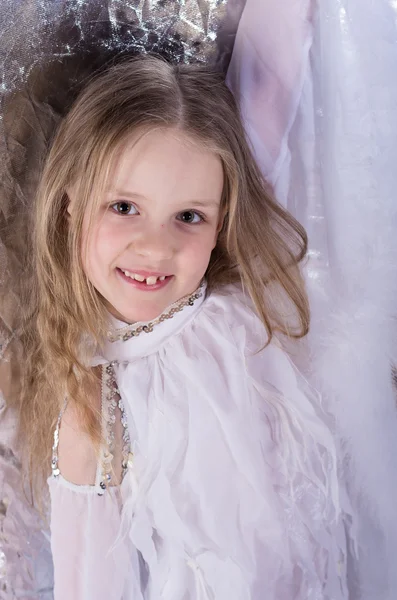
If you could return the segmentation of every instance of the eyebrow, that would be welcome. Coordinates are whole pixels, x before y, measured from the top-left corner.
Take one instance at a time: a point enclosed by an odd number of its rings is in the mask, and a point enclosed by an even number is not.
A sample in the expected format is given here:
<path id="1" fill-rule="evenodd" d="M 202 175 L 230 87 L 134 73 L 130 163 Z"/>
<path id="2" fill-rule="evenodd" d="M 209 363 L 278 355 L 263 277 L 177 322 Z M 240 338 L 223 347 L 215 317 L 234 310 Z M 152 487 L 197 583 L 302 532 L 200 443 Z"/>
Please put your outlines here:
<path id="1" fill-rule="evenodd" d="M 106 191 L 106 195 L 109 196 L 119 196 L 135 198 L 146 199 L 145 197 L 141 195 L 134 192 L 130 191 L 115 189 L 107 189 Z"/>
<path id="2" fill-rule="evenodd" d="M 192 199 L 186 201 L 186 205 L 189 205 L 189 207 L 210 207 L 219 208 L 220 202 L 213 199 Z M 148 200 L 145 196 L 131 191 L 123 190 L 111 190 L 111 189 L 107 191 L 107 195 L 112 196 L 128 197 L 134 199 Z"/>
<path id="3" fill-rule="evenodd" d="M 218 208 L 220 204 L 220 203 L 215 200 L 210 199 L 208 200 L 194 200 L 190 201 L 189 206 L 196 207 L 213 207 Z"/>

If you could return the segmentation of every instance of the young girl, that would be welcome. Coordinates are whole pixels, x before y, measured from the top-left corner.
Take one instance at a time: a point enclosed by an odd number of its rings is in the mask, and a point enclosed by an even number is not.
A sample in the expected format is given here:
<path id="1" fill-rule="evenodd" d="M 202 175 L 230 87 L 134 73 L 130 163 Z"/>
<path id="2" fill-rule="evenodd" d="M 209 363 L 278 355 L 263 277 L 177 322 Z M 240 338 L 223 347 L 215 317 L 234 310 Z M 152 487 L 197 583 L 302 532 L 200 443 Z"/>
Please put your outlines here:
<path id="1" fill-rule="evenodd" d="M 126 60 L 91 80 L 61 124 L 46 161 L 37 197 L 32 267 L 37 285 L 32 291 L 33 311 L 22 336 L 26 359 L 22 391 L 21 432 L 29 454 L 32 480 L 38 490 L 50 464 L 51 535 L 55 580 L 55 600 L 245 600 L 346 599 L 344 530 L 341 522 L 333 440 L 321 413 L 319 401 L 282 349 L 282 337 L 301 338 L 309 329 L 309 309 L 298 265 L 306 253 L 305 231 L 272 197 L 252 157 L 233 99 L 221 76 L 203 67 L 173 66 L 155 57 Z"/>

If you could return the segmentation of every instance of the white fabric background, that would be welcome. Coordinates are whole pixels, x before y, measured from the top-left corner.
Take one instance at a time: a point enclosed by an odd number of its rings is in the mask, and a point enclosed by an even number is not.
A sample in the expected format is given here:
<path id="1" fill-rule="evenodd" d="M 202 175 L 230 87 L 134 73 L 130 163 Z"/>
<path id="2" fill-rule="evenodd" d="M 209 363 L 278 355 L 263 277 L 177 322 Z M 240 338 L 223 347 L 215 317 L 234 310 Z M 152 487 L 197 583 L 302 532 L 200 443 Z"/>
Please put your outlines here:
<path id="1" fill-rule="evenodd" d="M 273 183 L 278 197 L 306 228 L 309 234 L 310 256 L 306 271 L 313 312 L 312 331 L 308 338 L 309 358 L 306 367 L 313 381 L 323 394 L 325 405 L 334 416 L 340 441 L 341 476 L 348 482 L 359 540 L 359 563 L 350 566 L 351 598 L 391 600 L 397 597 L 397 571 L 394 564 L 397 547 L 397 521 L 395 514 L 397 495 L 397 427 L 395 391 L 392 386 L 391 365 L 396 355 L 395 329 L 397 270 L 396 188 L 397 126 L 397 2 L 389 0 L 322 0 L 318 3 L 305 0 L 260 1 L 248 0 L 240 25 L 229 74 L 229 82 L 240 97 L 242 108 L 262 170 Z"/>

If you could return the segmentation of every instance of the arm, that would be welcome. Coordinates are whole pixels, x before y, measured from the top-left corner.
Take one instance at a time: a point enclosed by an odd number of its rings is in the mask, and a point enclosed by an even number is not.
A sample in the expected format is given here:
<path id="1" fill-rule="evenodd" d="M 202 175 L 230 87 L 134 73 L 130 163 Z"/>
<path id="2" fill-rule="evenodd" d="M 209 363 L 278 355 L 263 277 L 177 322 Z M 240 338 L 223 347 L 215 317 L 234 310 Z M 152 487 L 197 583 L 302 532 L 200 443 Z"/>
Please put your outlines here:
<path id="1" fill-rule="evenodd" d="M 293 593 L 288 596 L 291 600 L 304 600 L 315 597 L 328 598 L 347 598 L 346 579 L 346 540 L 341 508 L 343 493 L 337 478 L 335 444 L 317 393 L 310 387 L 283 350 L 278 340 L 273 340 L 271 344 L 259 353 L 254 353 L 252 348 L 247 354 L 246 364 L 248 373 L 256 391 L 258 418 L 263 424 L 263 439 L 267 439 L 269 430 L 273 448 L 265 448 L 265 456 L 277 474 L 277 493 L 280 509 L 285 518 L 284 524 L 290 559 L 294 567 Z"/>
<path id="2" fill-rule="evenodd" d="M 278 160 L 284 159 L 288 138 L 289 130 L 293 123 L 301 93 L 302 83 L 311 42 L 313 3 L 309 0 L 266 0 L 247 0 L 239 25 L 227 77 L 229 86 L 239 101 L 246 129 L 255 152 L 256 158 L 264 176 L 273 184 L 277 178 Z"/>
<path id="3" fill-rule="evenodd" d="M 123 589 L 123 578 L 126 572 L 121 569 L 124 559 L 122 546 L 112 552 L 111 548 L 115 541 L 119 530 L 120 520 L 120 505 L 119 496 L 116 489 L 110 490 L 102 496 L 98 496 L 96 489 L 92 486 L 74 486 L 65 480 L 61 482 L 51 479 L 49 483 L 51 502 L 51 545 L 54 567 L 54 600 L 106 600 L 110 599 L 121 600 Z"/>
<path id="4" fill-rule="evenodd" d="M 122 540 L 113 547 L 119 534 L 121 519 L 121 495 L 118 474 L 122 469 L 115 468 L 116 473 L 112 482 L 115 486 L 108 488 L 101 496 L 97 476 L 103 465 L 98 463 L 96 454 L 90 439 L 82 430 L 76 410 L 68 404 L 60 422 L 58 456 L 59 475 L 50 477 L 48 481 L 51 501 L 51 544 L 54 567 L 54 599 L 59 600 L 121 600 L 125 587 L 125 574 L 132 569 L 128 564 L 129 559 L 126 540 Z M 115 432 L 116 446 L 120 445 L 120 427 L 118 424 Z M 100 405 L 99 387 L 93 401 Z"/>

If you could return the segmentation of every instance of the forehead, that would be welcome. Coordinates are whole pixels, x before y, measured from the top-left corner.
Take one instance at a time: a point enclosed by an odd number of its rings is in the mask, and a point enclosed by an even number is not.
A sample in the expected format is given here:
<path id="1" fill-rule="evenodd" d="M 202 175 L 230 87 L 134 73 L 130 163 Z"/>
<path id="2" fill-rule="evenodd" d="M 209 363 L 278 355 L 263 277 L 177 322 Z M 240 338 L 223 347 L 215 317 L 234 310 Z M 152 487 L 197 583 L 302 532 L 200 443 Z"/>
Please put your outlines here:
<path id="1" fill-rule="evenodd" d="M 160 196 L 171 196 L 176 200 L 190 198 L 216 198 L 221 196 L 223 185 L 223 171 L 221 159 L 214 150 L 210 149 L 180 130 L 168 128 L 156 128 L 129 137 L 120 148 L 116 156 L 110 172 L 110 180 L 107 187 L 112 191 L 119 190 L 151 198 L 156 198 Z"/>

